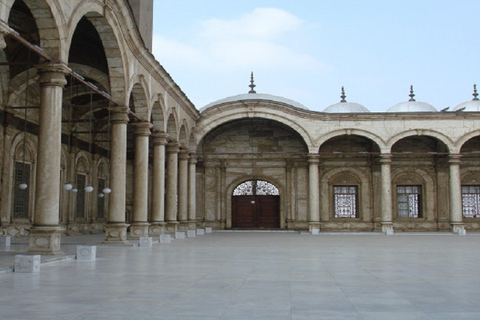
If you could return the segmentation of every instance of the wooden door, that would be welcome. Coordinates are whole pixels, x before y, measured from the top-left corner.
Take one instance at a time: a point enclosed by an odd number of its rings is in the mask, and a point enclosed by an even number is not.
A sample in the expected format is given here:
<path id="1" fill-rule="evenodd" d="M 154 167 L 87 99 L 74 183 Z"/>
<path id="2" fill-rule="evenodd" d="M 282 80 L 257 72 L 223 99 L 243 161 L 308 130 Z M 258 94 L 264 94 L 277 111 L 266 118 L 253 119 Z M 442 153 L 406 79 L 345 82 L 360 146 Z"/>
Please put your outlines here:
<path id="1" fill-rule="evenodd" d="M 280 196 L 232 196 L 232 228 L 261 229 L 271 229 L 280 228 L 280 208 L 279 204 Z"/>

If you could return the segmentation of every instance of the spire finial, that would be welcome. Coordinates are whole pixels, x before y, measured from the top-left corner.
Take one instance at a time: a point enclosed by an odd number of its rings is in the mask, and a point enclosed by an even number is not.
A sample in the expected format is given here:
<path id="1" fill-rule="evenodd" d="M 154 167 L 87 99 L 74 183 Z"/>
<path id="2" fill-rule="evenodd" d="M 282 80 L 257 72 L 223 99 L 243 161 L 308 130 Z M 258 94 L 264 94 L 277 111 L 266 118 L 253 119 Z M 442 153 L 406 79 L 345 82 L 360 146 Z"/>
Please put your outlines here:
<path id="1" fill-rule="evenodd" d="M 479 95 L 477 91 L 477 87 L 475 83 L 473 86 L 474 89 L 473 94 L 472 94 L 474 98 L 471 100 L 479 100 L 478 95 Z"/>
<path id="2" fill-rule="evenodd" d="M 417 101 L 414 99 L 415 95 L 413 89 L 413 85 L 411 85 L 410 88 L 410 92 L 409 97 L 410 97 L 409 101 Z"/>
<path id="3" fill-rule="evenodd" d="M 251 72 L 250 83 L 249 87 L 252 89 L 247 93 L 251 94 L 255 94 L 257 92 L 253 89 L 257 86 L 254 83 L 254 79 L 253 72 Z"/>
<path id="4" fill-rule="evenodd" d="M 341 90 L 341 94 L 340 98 L 341 96 L 341 101 L 339 102 L 348 102 L 344 99 L 346 98 L 344 87 L 342 85 Z"/>

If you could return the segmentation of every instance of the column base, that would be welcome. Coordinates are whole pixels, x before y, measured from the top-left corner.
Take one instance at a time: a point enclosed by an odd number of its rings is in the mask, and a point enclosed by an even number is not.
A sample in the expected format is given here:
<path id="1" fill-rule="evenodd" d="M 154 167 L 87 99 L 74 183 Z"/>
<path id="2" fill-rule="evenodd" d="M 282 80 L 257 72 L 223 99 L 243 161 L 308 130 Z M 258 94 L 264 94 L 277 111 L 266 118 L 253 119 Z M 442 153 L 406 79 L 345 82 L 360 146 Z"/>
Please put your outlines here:
<path id="1" fill-rule="evenodd" d="M 167 221 L 165 227 L 165 231 L 164 229 L 165 234 L 169 234 L 173 236 L 174 238 L 178 228 L 177 230 L 179 223 L 178 221 Z"/>
<path id="2" fill-rule="evenodd" d="M 149 235 L 149 223 L 143 222 L 133 222 L 130 226 L 130 238 L 133 239 L 140 239 L 140 237 L 148 237 Z"/>
<path id="3" fill-rule="evenodd" d="M 107 224 L 105 227 L 105 239 L 104 243 L 109 244 L 126 244 L 128 243 L 127 236 L 127 229 L 129 225 L 124 223 L 110 223 L 112 224 Z"/>
<path id="4" fill-rule="evenodd" d="M 30 229 L 29 249 L 28 249 L 27 253 L 34 254 L 54 255 L 63 253 L 60 249 L 62 229 L 59 227 L 47 227 L 35 226 Z"/>
<path id="5" fill-rule="evenodd" d="M 177 226 L 177 231 L 181 232 L 185 232 L 189 230 L 189 223 L 186 221 L 180 221 Z"/>
<path id="6" fill-rule="evenodd" d="M 460 234 L 464 232 L 465 228 L 465 226 L 463 222 L 452 222 L 451 224 L 452 228 L 452 232 L 456 234 Z"/>
<path id="7" fill-rule="evenodd" d="M 320 222 L 309 222 L 309 232 L 315 232 L 312 230 L 316 230 L 320 231 L 321 227 L 321 226 Z"/>
<path id="8" fill-rule="evenodd" d="M 164 222 L 152 222 L 149 227 L 149 235 L 153 237 L 157 237 L 164 233 L 165 231 L 165 227 L 166 223 Z"/>
<path id="9" fill-rule="evenodd" d="M 393 235 L 394 233 L 393 223 L 391 222 L 383 222 L 381 223 L 382 227 L 382 233 L 383 233 L 387 235 Z"/>
<path id="10" fill-rule="evenodd" d="M 197 224 L 195 220 L 189 220 L 188 223 L 188 230 L 196 230 L 197 228 Z"/>

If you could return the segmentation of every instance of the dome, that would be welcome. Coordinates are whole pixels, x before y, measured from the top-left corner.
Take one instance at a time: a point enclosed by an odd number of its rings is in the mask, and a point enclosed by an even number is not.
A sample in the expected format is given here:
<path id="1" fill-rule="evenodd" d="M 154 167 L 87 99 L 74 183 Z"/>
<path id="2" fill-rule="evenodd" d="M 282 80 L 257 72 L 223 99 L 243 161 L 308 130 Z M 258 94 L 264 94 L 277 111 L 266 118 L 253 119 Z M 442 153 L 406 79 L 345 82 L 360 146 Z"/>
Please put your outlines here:
<path id="1" fill-rule="evenodd" d="M 344 87 L 342 87 L 341 91 L 342 93 L 340 97 L 341 97 L 341 101 L 338 103 L 332 105 L 324 109 L 323 112 L 330 113 L 363 113 L 370 112 L 367 108 L 360 104 L 352 102 L 348 102 L 344 99 L 346 98 Z"/>
<path id="2" fill-rule="evenodd" d="M 208 104 L 200 109 L 200 114 L 207 110 L 216 106 L 228 103 L 235 102 L 253 100 L 259 100 L 275 102 L 287 105 L 292 107 L 307 110 L 309 109 L 297 102 L 283 97 L 266 94 L 259 94 L 253 89 L 257 86 L 254 84 L 253 71 L 250 78 L 250 91 L 246 94 L 242 94 L 228 97 Z"/>
<path id="3" fill-rule="evenodd" d="M 474 93 L 472 94 L 474 98 L 470 101 L 464 102 L 455 107 L 453 110 L 455 112 L 461 111 L 466 112 L 480 112 L 480 100 L 478 99 L 478 95 L 476 85 L 474 85 Z"/>
<path id="4" fill-rule="evenodd" d="M 271 101 L 287 105 L 304 110 L 308 110 L 308 108 L 297 102 L 283 97 L 266 94 L 250 93 L 246 93 L 248 94 L 243 94 L 227 97 L 223 99 L 218 100 L 207 105 L 203 107 L 199 110 L 201 114 L 202 113 L 207 110 L 216 106 L 232 102 L 255 100 Z"/>
<path id="5" fill-rule="evenodd" d="M 334 104 L 324 109 L 323 112 L 330 113 L 361 113 L 370 112 L 367 108 L 360 104 L 351 102 L 341 102 Z"/>
<path id="6" fill-rule="evenodd" d="M 386 111 L 392 113 L 401 112 L 437 112 L 437 110 L 431 105 L 427 103 L 423 102 L 417 101 L 414 99 L 413 86 L 411 86 L 410 89 L 410 98 L 408 101 L 399 103 L 393 106 Z"/>

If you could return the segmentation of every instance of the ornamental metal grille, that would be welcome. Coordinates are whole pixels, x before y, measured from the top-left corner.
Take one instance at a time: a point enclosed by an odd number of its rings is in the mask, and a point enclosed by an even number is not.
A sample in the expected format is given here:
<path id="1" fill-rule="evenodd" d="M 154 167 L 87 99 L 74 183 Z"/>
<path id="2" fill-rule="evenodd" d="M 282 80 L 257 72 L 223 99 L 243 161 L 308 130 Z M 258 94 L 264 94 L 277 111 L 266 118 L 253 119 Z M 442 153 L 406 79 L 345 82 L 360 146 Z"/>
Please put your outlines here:
<path id="1" fill-rule="evenodd" d="M 85 214 L 85 182 L 86 178 L 85 175 L 83 175 L 77 174 L 77 186 L 78 192 L 76 193 L 77 195 L 76 208 L 76 217 L 79 218 L 84 218 Z"/>
<path id="2" fill-rule="evenodd" d="M 97 207 L 97 218 L 102 219 L 104 218 L 105 198 L 106 197 L 100 197 L 98 198 Z M 99 179 L 98 182 L 98 191 L 99 189 L 101 193 L 104 188 L 105 188 L 105 179 Z"/>
<path id="3" fill-rule="evenodd" d="M 397 186 L 397 206 L 398 214 L 397 212 L 399 218 L 422 218 L 421 195 L 422 186 Z"/>
<path id="4" fill-rule="evenodd" d="M 463 217 L 472 218 L 480 216 L 480 186 L 462 186 L 462 207 Z"/>
<path id="5" fill-rule="evenodd" d="M 260 180 L 250 180 L 240 184 L 235 188 L 233 192 L 233 196 L 261 195 L 272 195 L 279 196 L 280 194 L 278 188 L 272 184 L 266 181 Z"/>
<path id="6" fill-rule="evenodd" d="M 357 186 L 334 186 L 334 214 L 335 218 L 357 218 Z"/>
<path id="7" fill-rule="evenodd" d="M 23 183 L 30 184 L 30 164 L 20 162 L 16 162 L 14 171 L 14 188 L 13 211 L 13 219 L 28 219 L 29 199 L 29 193 L 30 187 L 23 190 L 19 188 L 19 184 Z"/>

